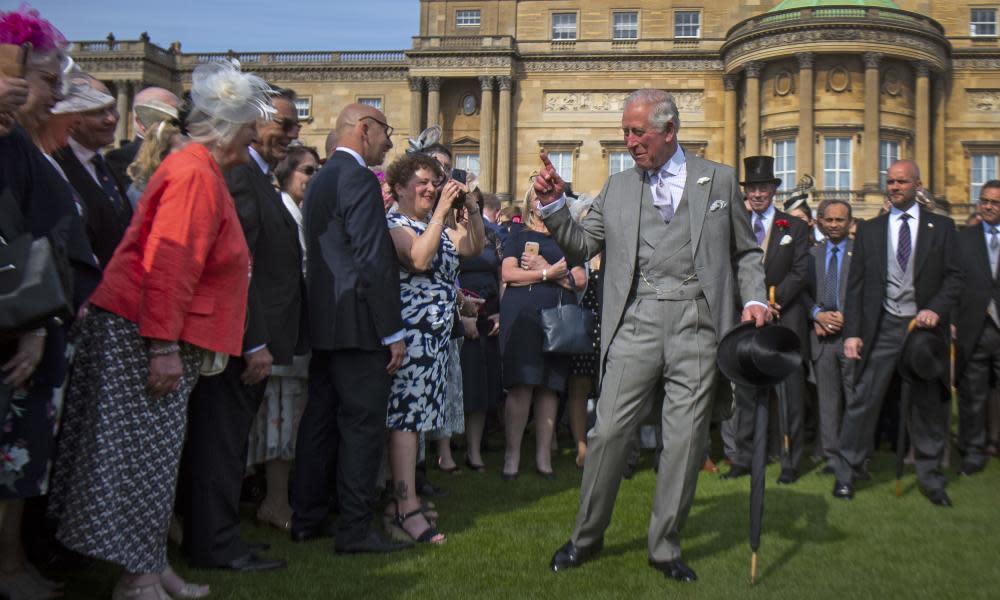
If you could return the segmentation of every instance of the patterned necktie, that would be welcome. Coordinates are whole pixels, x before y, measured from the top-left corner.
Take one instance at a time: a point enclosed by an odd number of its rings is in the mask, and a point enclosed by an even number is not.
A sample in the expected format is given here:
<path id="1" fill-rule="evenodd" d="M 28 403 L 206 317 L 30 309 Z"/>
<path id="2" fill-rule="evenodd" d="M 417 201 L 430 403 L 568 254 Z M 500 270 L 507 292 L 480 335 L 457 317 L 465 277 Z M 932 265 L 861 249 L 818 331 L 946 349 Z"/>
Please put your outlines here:
<path id="1" fill-rule="evenodd" d="M 839 290 L 839 273 L 837 256 L 840 249 L 836 246 L 832 247 L 825 275 L 825 296 L 823 302 L 823 310 L 837 310 L 838 306 Z"/>
<path id="2" fill-rule="evenodd" d="M 911 252 L 911 233 L 908 224 L 908 219 L 912 217 L 907 213 L 900 214 L 900 224 L 898 232 L 898 240 L 896 252 L 897 261 L 900 267 L 905 273 Z"/>
<path id="3" fill-rule="evenodd" d="M 652 186 L 654 200 L 654 204 L 660 213 L 665 223 L 669 224 L 674 216 L 675 212 L 673 207 L 671 191 L 666 179 L 667 173 L 662 171 L 650 177 L 655 181 Z"/>
<path id="4" fill-rule="evenodd" d="M 754 212 L 755 216 L 753 226 L 753 232 L 755 235 L 758 245 L 759 246 L 763 246 L 765 235 L 765 230 L 763 224 L 763 220 L 762 215 Z"/>
<path id="5" fill-rule="evenodd" d="M 117 187 L 113 181 L 104 159 L 98 152 L 91 160 L 101 186 L 104 191 L 109 198 L 116 211 L 120 213 L 125 211 L 125 204 L 124 200 L 121 196 Z"/>
<path id="6" fill-rule="evenodd" d="M 1000 239 L 998 239 L 998 231 L 997 227 L 993 226 L 990 229 L 990 237 L 991 235 L 989 246 L 991 251 L 996 252 L 1000 246 Z"/>

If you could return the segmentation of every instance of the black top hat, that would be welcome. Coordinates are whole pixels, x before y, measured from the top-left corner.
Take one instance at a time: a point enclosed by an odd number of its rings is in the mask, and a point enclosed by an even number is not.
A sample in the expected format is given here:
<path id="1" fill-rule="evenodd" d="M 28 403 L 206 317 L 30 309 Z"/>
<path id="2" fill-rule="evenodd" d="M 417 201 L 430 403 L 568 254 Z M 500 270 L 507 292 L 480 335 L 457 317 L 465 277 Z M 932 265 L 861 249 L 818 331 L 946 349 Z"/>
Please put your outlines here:
<path id="1" fill-rule="evenodd" d="M 799 192 L 801 193 L 794 194 L 784 201 L 783 208 L 786 213 L 799 208 L 803 209 L 806 213 L 811 215 L 812 212 L 807 202 L 809 196 L 807 192 Z"/>
<path id="2" fill-rule="evenodd" d="M 744 158 L 744 173 L 745 181 L 741 181 L 740 184 L 744 185 L 752 183 L 773 183 L 777 186 L 781 185 L 781 179 L 775 177 L 773 168 L 774 162 L 774 158 L 770 156 L 752 156 Z"/>
<path id="3" fill-rule="evenodd" d="M 725 377 L 736 384 L 755 388 L 768 388 L 780 383 L 802 363 L 799 337 L 790 329 L 772 324 L 766 324 L 758 329 L 753 321 L 748 321 L 740 324 L 729 331 L 721 340 L 718 347 L 718 366 Z"/>
<path id="4" fill-rule="evenodd" d="M 914 328 L 908 333 L 905 339 L 898 367 L 898 371 L 903 378 L 911 382 L 934 381 L 943 376 L 946 362 L 939 358 L 947 355 L 948 349 L 947 344 L 941 327 L 931 329 Z"/>

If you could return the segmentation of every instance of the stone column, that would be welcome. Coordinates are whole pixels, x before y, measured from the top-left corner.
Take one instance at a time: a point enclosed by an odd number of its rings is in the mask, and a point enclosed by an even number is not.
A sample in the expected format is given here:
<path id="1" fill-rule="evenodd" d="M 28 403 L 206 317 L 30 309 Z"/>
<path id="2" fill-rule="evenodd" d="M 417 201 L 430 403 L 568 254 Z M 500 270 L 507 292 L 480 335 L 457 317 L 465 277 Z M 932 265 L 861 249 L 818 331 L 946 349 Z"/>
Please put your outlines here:
<path id="1" fill-rule="evenodd" d="M 723 163 L 738 169 L 738 153 L 739 131 L 737 97 L 737 91 L 738 75 L 724 75 L 723 81 L 724 85 L 724 125 L 725 131 L 724 156 Z"/>
<path id="2" fill-rule="evenodd" d="M 408 81 L 411 93 L 410 100 L 410 113 L 409 136 L 415 139 L 422 130 L 422 96 L 423 78 L 419 77 L 411 77 Z"/>
<path id="3" fill-rule="evenodd" d="M 760 94 L 760 74 L 764 63 L 757 61 L 752 61 L 745 64 L 746 86 L 745 140 L 745 156 L 755 156 L 760 154 L 761 99 Z"/>
<path id="4" fill-rule="evenodd" d="M 933 150 L 932 156 L 933 174 L 930 185 L 924 184 L 937 195 L 944 195 L 946 191 L 946 155 L 945 140 L 947 76 L 943 73 L 935 80 L 934 91 L 934 130 L 932 146 Z"/>
<path id="5" fill-rule="evenodd" d="M 879 190 L 879 152 L 880 130 L 880 101 L 881 91 L 879 67 L 882 59 L 882 54 L 874 52 L 867 52 L 862 55 L 865 68 L 864 126 L 862 144 L 862 166 L 863 184 L 865 192 L 874 192 Z"/>
<path id="6" fill-rule="evenodd" d="M 493 105 L 493 89 L 495 77 L 491 76 L 480 76 L 479 80 L 482 92 L 480 106 L 480 142 L 479 159 L 480 171 L 478 179 L 480 188 L 485 192 L 494 192 L 493 127 L 494 116 Z"/>
<path id="7" fill-rule="evenodd" d="M 815 143 L 814 138 L 814 65 L 815 57 L 814 53 L 805 52 L 796 54 L 799 66 L 799 128 L 796 171 L 799 177 L 806 174 L 813 175 L 815 167 L 814 158 Z M 795 182 L 791 182 L 793 186 Z"/>
<path id="8" fill-rule="evenodd" d="M 511 200 L 511 134 L 512 78 L 508 76 L 501 76 L 497 78 L 499 89 L 499 98 L 497 134 L 497 159 L 495 192 L 502 202 L 507 202 Z"/>
<path id="9" fill-rule="evenodd" d="M 440 123 L 440 101 L 441 77 L 425 77 L 428 91 L 427 98 L 427 119 L 426 117 L 427 128 Z"/>
<path id="10" fill-rule="evenodd" d="M 117 93 L 117 110 L 119 115 L 119 119 L 115 131 L 115 139 L 116 143 L 123 143 L 129 141 L 129 126 L 131 119 L 129 108 L 130 92 L 130 81 L 124 80 L 122 81 L 117 81 L 115 85 Z"/>
<path id="11" fill-rule="evenodd" d="M 915 117 L 915 154 L 914 158 L 920 170 L 922 179 L 926 182 L 930 174 L 930 94 L 929 71 L 927 63 L 919 62 L 916 66 L 915 102 L 916 106 Z"/>

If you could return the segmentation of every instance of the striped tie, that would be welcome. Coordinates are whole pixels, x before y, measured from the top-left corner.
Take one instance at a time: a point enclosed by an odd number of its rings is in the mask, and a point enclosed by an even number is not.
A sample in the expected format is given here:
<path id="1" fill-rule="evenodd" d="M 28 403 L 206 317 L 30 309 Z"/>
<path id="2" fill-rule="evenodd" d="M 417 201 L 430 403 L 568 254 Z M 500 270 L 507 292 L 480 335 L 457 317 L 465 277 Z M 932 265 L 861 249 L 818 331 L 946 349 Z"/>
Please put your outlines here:
<path id="1" fill-rule="evenodd" d="M 837 255 L 840 249 L 836 246 L 832 246 L 831 253 L 825 275 L 825 297 L 823 301 L 823 310 L 837 310 L 838 306 L 839 292 L 839 277 Z"/>
<path id="2" fill-rule="evenodd" d="M 912 217 L 907 213 L 900 214 L 900 222 L 896 255 L 897 261 L 900 267 L 905 273 L 911 252 L 911 236 L 910 229 L 908 225 L 908 219 Z"/>

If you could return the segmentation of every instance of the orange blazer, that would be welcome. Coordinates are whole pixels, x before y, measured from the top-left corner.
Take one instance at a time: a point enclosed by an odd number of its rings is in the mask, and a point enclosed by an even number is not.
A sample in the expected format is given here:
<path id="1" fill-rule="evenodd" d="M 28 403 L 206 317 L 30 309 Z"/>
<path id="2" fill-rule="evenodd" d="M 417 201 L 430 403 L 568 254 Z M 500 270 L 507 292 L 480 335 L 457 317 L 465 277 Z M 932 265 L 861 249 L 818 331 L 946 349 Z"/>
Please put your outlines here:
<path id="1" fill-rule="evenodd" d="M 105 270 L 102 282 L 91 297 L 91 303 L 138 324 L 140 336 L 167 341 L 181 340 L 208 350 L 241 355 L 250 271 L 250 256 L 236 210 L 218 165 L 203 144 L 192 143 L 167 157 L 148 183 L 130 225 Z"/>

